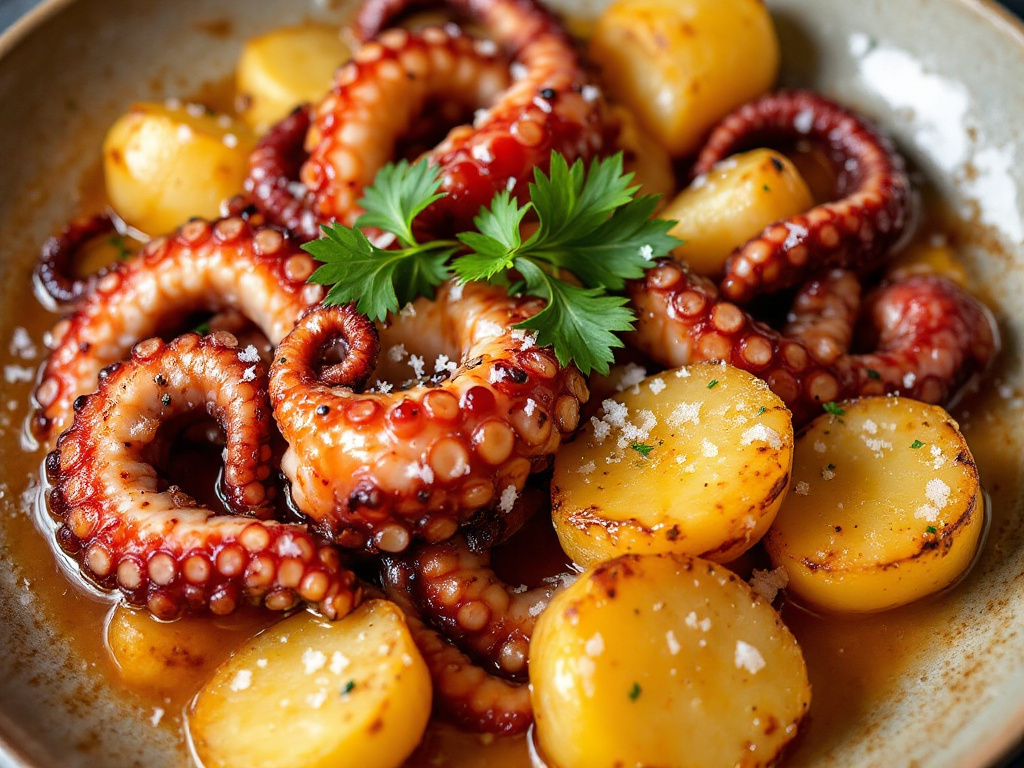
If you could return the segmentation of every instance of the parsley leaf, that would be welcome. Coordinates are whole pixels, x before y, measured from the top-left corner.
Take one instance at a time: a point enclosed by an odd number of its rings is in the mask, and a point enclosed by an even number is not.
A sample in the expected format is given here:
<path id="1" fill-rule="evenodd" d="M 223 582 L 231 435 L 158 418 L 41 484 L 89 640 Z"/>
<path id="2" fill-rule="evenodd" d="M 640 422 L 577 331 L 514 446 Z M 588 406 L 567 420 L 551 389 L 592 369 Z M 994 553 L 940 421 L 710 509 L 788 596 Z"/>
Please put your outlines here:
<path id="1" fill-rule="evenodd" d="M 830 401 L 823 404 L 824 411 L 832 415 L 839 416 L 845 415 L 844 409 L 833 401 Z"/>
<path id="2" fill-rule="evenodd" d="M 537 344 L 553 347 L 560 364 L 574 363 L 584 374 L 608 372 L 615 348 L 623 346 L 616 334 L 632 329 L 635 316 L 624 297 L 609 294 L 623 289 L 627 280 L 637 278 L 682 241 L 667 233 L 676 222 L 653 219 L 656 197 L 636 195 L 638 187 L 631 185 L 632 174 L 623 173 L 621 154 L 592 162 L 587 168 L 579 159 L 570 166 L 562 155 L 552 153 L 549 174 L 536 168 L 529 189 L 530 201 L 522 205 L 507 191 L 499 192 L 474 220 L 477 231 L 459 233 L 457 239 L 418 243 L 412 230 L 415 217 L 441 196 L 439 170 L 424 163 L 387 165 L 359 201 L 366 211 L 356 222 L 357 227 L 375 227 L 395 234 L 399 247 L 388 251 L 375 246 L 360 230 L 335 224 L 322 227 L 326 237 L 302 246 L 322 263 L 309 281 L 331 286 L 325 301 L 330 304 L 357 302 L 357 309 L 374 320 L 384 320 L 389 312 L 420 296 L 432 296 L 435 288 L 453 274 L 462 282 L 483 281 L 506 286 L 510 293 L 520 292 L 546 300 L 547 307 L 516 327 L 537 331 Z M 533 233 L 523 241 L 520 228 L 528 215 L 537 219 Z"/>
<path id="3" fill-rule="evenodd" d="M 651 452 L 654 450 L 655 446 L 637 442 L 631 442 L 630 448 L 638 452 L 643 458 L 648 458 Z"/>

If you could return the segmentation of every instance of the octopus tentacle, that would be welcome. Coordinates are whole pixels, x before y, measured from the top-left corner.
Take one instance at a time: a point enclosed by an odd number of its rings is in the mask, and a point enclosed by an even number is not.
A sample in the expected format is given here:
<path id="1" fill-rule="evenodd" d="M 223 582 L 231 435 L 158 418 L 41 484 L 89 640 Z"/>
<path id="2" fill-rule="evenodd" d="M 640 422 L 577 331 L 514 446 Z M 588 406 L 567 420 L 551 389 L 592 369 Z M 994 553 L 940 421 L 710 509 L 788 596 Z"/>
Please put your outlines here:
<path id="1" fill-rule="evenodd" d="M 821 413 L 823 403 L 850 397 L 894 393 L 933 403 L 948 403 L 972 376 L 984 370 L 999 348 L 999 338 L 993 319 L 985 306 L 954 283 L 942 277 L 918 275 L 877 289 L 865 301 L 859 318 L 872 329 L 863 343 L 875 345 L 876 352 L 817 355 L 801 338 L 790 338 L 759 322 L 734 303 L 722 299 L 714 285 L 675 262 L 663 260 L 642 279 L 629 284 L 628 291 L 639 318 L 631 341 L 659 364 L 676 367 L 700 360 L 723 360 L 760 376 L 786 402 L 799 424 Z M 854 303 L 856 289 L 845 276 L 835 282 L 839 302 Z"/>
<path id="2" fill-rule="evenodd" d="M 876 267 L 884 255 L 901 239 L 911 220 L 911 191 L 903 160 L 889 140 L 853 112 L 819 94 L 807 91 L 779 91 L 748 103 L 724 119 L 713 131 L 695 163 L 693 174 L 706 173 L 717 162 L 738 151 L 775 142 L 808 140 L 823 146 L 836 168 L 840 199 L 819 205 L 803 214 L 769 225 L 758 235 L 737 248 L 729 258 L 720 287 L 726 299 L 742 303 L 761 293 L 799 284 L 811 273 L 829 265 L 850 268 L 862 274 Z"/>
<path id="3" fill-rule="evenodd" d="M 468 228 L 481 206 L 489 205 L 495 193 L 507 189 L 523 200 L 535 168 L 547 170 L 553 150 L 562 154 L 568 162 L 597 155 L 603 144 L 603 105 L 598 88 L 591 83 L 565 30 L 550 13 L 532 0 L 449 0 L 448 5 L 481 23 L 512 60 L 513 82 L 488 109 L 478 115 L 472 127 L 455 128 L 428 156 L 442 171 L 441 190 L 448 194 L 424 213 L 429 231 L 442 232 Z M 399 0 L 370 1 L 363 4 L 355 26 L 357 34 L 366 41 L 381 33 L 385 25 L 412 3 Z"/>
<path id="4" fill-rule="evenodd" d="M 491 568 L 489 551 L 473 553 L 463 536 L 457 535 L 442 543 L 420 545 L 407 555 L 386 558 L 384 562 L 384 581 L 386 585 L 407 585 L 407 594 L 421 615 L 462 651 L 482 665 L 486 664 L 496 673 L 509 679 L 525 680 L 529 643 L 537 618 L 556 591 L 551 585 L 522 591 L 500 580 Z"/>
<path id="5" fill-rule="evenodd" d="M 398 29 L 388 30 L 376 40 L 363 45 L 337 74 L 334 88 L 318 107 L 305 142 L 310 154 L 300 171 L 316 221 L 336 220 L 351 226 L 362 211 L 358 203 L 365 187 L 372 182 L 377 171 L 395 156 L 398 139 L 409 133 L 432 99 L 457 103 L 467 114 L 490 105 L 509 84 L 508 66 L 481 44 L 455 30 L 428 28 L 417 34 Z"/>
<path id="6" fill-rule="evenodd" d="M 249 196 L 248 200 L 272 223 L 285 229 L 305 242 L 319 237 L 319 224 L 313 210 L 314 195 L 299 181 L 300 170 L 308 155 L 304 145 L 306 135 L 311 124 L 312 108 L 303 104 L 271 128 L 260 138 L 249 158 L 247 177 L 243 186 Z"/>
<path id="7" fill-rule="evenodd" d="M 279 347 L 271 373 L 270 392 L 275 415 L 288 447 L 282 462 L 296 506 L 341 545 L 393 552 L 405 550 L 414 535 L 433 542 L 446 539 L 479 510 L 497 505 L 500 512 L 508 512 L 530 473 L 544 469 L 562 440 L 577 428 L 580 405 L 590 394 L 578 370 L 560 366 L 551 350 L 534 346 L 532 335 L 512 327 L 540 310 L 538 301 L 509 297 L 503 288 L 473 283 L 461 286 L 446 282 L 432 300 L 420 299 L 393 318 L 381 334 L 382 354 L 373 373 L 375 390 L 359 392 L 351 373 L 367 374 L 372 346 L 369 322 L 360 327 L 352 308 L 326 307 L 308 313 Z M 324 327 L 342 337 L 357 360 L 335 387 L 322 379 Z M 425 368 L 433 361 L 434 375 L 425 379 Z M 392 392 L 393 381 L 407 388 Z M 422 353 L 408 355 L 406 344 Z"/>
<path id="8" fill-rule="evenodd" d="M 65 226 L 61 232 L 49 238 L 44 244 L 34 269 L 33 277 L 37 296 L 48 309 L 72 309 L 93 291 L 109 270 L 104 269 L 83 277 L 74 276 L 74 263 L 82 248 L 90 241 L 103 235 L 116 233 L 115 220 L 107 213 L 100 213 L 74 220 Z"/>
<path id="9" fill-rule="evenodd" d="M 853 341 L 855 326 L 861 301 L 861 284 L 850 270 L 834 269 L 805 283 L 795 297 L 782 332 L 783 336 L 801 343 L 816 362 L 829 365 L 849 350 Z"/>
<path id="10" fill-rule="evenodd" d="M 211 223 L 195 219 L 169 237 L 152 240 L 139 255 L 118 264 L 105 275 L 72 316 L 59 322 L 52 333 L 56 345 L 45 364 L 34 396 L 37 406 L 33 427 L 38 438 L 51 443 L 70 422 L 73 401 L 80 395 L 95 391 L 101 370 L 125 358 L 135 341 L 177 329 L 190 313 L 236 308 L 253 321 L 273 344 L 278 342 L 293 326 L 300 314 L 323 297 L 322 287 L 305 283 L 316 267 L 311 257 L 272 228 L 255 228 L 235 217 Z"/>
<path id="11" fill-rule="evenodd" d="M 230 333 L 203 337 L 189 332 L 168 345 L 155 337 L 136 344 L 129 360 L 104 379 L 98 392 L 82 398 L 71 427 L 63 433 L 45 463 L 52 486 L 48 499 L 52 512 L 62 520 L 57 539 L 78 561 L 83 571 L 103 587 L 120 589 L 132 605 L 144 606 L 161 619 L 172 619 L 185 610 L 207 609 L 220 614 L 232 612 L 242 600 L 282 611 L 303 600 L 317 605 L 331 619 L 348 612 L 359 596 L 354 575 L 341 567 L 336 550 L 318 543 L 304 527 L 255 519 L 270 513 L 274 495 L 270 465 L 270 413 L 263 368 L 244 359 Z M 215 515 L 175 487 L 161 489 L 162 482 L 147 453 L 163 423 L 201 408 L 218 421 L 226 436 L 222 494 L 231 515 Z"/>
<path id="12" fill-rule="evenodd" d="M 425 661 L 434 684 L 434 712 L 461 727 L 482 732 L 509 735 L 525 732 L 533 721 L 533 714 L 528 683 L 505 679 L 489 672 L 475 663 L 454 644 L 425 622 L 408 595 L 408 584 L 401 575 L 398 581 L 391 582 L 386 591 L 389 598 L 404 610 L 412 637 Z"/>

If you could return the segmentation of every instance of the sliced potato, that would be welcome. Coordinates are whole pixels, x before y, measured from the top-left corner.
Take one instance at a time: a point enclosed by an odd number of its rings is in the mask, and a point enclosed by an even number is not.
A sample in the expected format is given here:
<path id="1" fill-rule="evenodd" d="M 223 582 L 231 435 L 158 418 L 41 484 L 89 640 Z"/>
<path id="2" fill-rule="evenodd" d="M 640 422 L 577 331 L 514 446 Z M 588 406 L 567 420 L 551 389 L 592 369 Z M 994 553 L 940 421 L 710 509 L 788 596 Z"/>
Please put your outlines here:
<path id="1" fill-rule="evenodd" d="M 348 765 L 364 768 L 392 768 L 401 764 L 420 741 L 429 717 L 432 691 L 428 669 L 413 642 L 401 610 L 390 602 L 372 599 L 338 622 L 328 622 L 308 612 L 292 616 L 252 640 L 225 663 L 197 696 L 189 713 L 189 731 L 197 753 L 206 768 L 323 768 Z"/>
<path id="2" fill-rule="evenodd" d="M 187 616 L 172 622 L 159 621 L 146 611 L 135 610 L 119 605 L 110 613 L 106 626 L 106 644 L 123 680 L 131 687 L 167 695 L 184 692 L 190 697 L 225 658 L 233 646 L 257 633 L 276 619 L 263 612 L 240 612 L 229 617 Z"/>
<path id="3" fill-rule="evenodd" d="M 792 459 L 793 435 L 791 416 L 782 401 L 758 378 L 738 368 L 714 363 L 701 363 L 659 374 L 604 402 L 602 409 L 556 457 L 552 487 L 553 519 L 563 550 L 583 567 L 629 552 L 681 552 L 727 563 L 757 542 L 772 522 L 787 487 Z"/>
<path id="4" fill-rule="evenodd" d="M 947 587 L 965 571 L 975 554 L 984 524 L 983 502 L 976 465 L 956 422 L 940 407 L 898 397 L 873 397 L 842 403 L 807 426 L 797 439 L 793 471 L 793 486 L 764 542 L 775 567 L 784 567 L 789 575 L 788 591 L 816 607 L 836 611 L 878 611 L 907 603 Z"/>
<path id="5" fill-rule="evenodd" d="M 602 71 L 604 81 L 613 98 L 633 109 L 646 129 L 662 143 L 673 156 L 683 156 L 696 150 L 708 130 L 731 110 L 767 90 L 775 81 L 779 64 L 779 44 L 770 15 L 762 0 L 616 0 L 598 17 L 590 44 L 590 54 Z"/>
<path id="6" fill-rule="evenodd" d="M 337 26 L 309 23 L 301 25 L 280 28 L 251 39 L 246 43 L 236 69 L 236 88 L 244 106 L 241 115 L 254 131 L 261 133 L 289 114 L 300 103 L 320 101 L 330 89 L 335 71 L 351 57 L 351 52 L 342 40 Z"/>
<path id="7" fill-rule="evenodd" d="M 800 647 L 771 606 L 755 594 L 744 581 L 723 566 L 682 555 L 623 556 L 588 571 L 554 599 L 538 621 L 531 641 L 529 667 L 537 739 L 545 761 L 560 768 L 611 768 L 625 765 L 670 768 L 752 767 L 772 765 L 783 747 L 793 736 L 811 701 L 808 677 Z"/>
<path id="8" fill-rule="evenodd" d="M 678 194 L 660 213 L 661 218 L 678 220 L 671 233 L 685 242 L 673 251 L 675 257 L 686 262 L 699 274 L 716 277 L 722 274 L 726 260 L 733 250 L 774 222 L 808 211 L 813 205 L 813 198 L 807 185 L 792 162 L 780 153 L 764 148 L 729 157 Z"/>
<path id="9" fill-rule="evenodd" d="M 141 103 L 135 105 L 112 126 L 105 139 L 103 148 L 104 174 L 108 195 L 114 208 L 130 225 L 150 235 L 168 232 L 193 217 L 215 218 L 223 200 L 241 192 L 254 139 L 244 125 L 226 115 L 211 114 L 196 105 Z"/>

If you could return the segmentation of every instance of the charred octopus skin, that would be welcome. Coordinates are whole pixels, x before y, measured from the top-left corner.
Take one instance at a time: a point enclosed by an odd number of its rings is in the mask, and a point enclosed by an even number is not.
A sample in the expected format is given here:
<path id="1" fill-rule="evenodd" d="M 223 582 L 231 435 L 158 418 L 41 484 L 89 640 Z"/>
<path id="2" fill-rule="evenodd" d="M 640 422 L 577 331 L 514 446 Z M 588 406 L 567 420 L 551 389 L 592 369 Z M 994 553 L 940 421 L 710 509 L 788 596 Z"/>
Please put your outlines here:
<path id="1" fill-rule="evenodd" d="M 97 237 L 116 234 L 114 219 L 107 212 L 72 220 L 57 234 L 49 238 L 44 244 L 34 270 L 33 276 L 37 295 L 45 307 L 55 310 L 72 310 L 93 291 L 109 270 L 105 269 L 83 277 L 77 276 L 74 267 L 83 247 Z"/>
<path id="2" fill-rule="evenodd" d="M 838 198 L 789 219 L 769 225 L 761 233 L 737 248 L 728 260 L 720 287 L 723 298 L 743 304 L 757 295 L 801 284 L 807 275 L 828 267 L 852 268 L 863 276 L 877 267 L 908 230 L 913 218 L 911 189 L 903 161 L 888 138 L 851 111 L 817 93 L 806 91 L 780 91 L 747 103 L 725 118 L 712 132 L 692 168 L 695 175 L 706 173 L 718 162 L 739 151 L 772 144 L 784 145 L 807 141 L 821 148 L 835 167 L 838 184 Z"/>
<path id="3" fill-rule="evenodd" d="M 424 213 L 426 229 L 442 234 L 469 229 L 481 206 L 488 205 L 496 192 L 507 189 L 524 201 L 535 167 L 547 171 L 552 151 L 560 152 L 570 164 L 578 158 L 588 160 L 603 151 L 603 98 L 581 65 L 572 41 L 556 17 L 532 0 L 451 0 L 443 5 L 483 26 L 511 62 L 512 82 L 474 120 L 473 125 L 455 128 L 428 156 L 441 170 L 441 191 L 448 194 Z M 406 0 L 370 0 L 362 5 L 354 26 L 356 35 L 365 42 L 391 33 L 382 31 L 395 17 L 411 6 L 430 5 Z M 308 166 L 308 183 L 315 184 L 320 174 L 315 157 Z"/>
<path id="4" fill-rule="evenodd" d="M 380 361 L 376 360 L 375 327 L 351 307 L 323 307 L 308 313 L 279 347 L 271 372 L 270 394 L 275 416 L 288 447 L 282 463 L 296 506 L 342 546 L 389 552 L 404 551 L 414 537 L 437 542 L 448 538 L 478 511 L 492 508 L 499 514 L 508 513 L 529 475 L 545 467 L 560 444 L 578 426 L 580 405 L 590 394 L 576 367 L 560 367 L 551 349 L 535 347 L 531 334 L 512 328 L 542 308 L 536 300 L 509 297 L 503 288 L 475 283 L 462 286 L 446 282 L 432 300 L 419 299 L 394 318 L 382 335 Z M 351 357 L 325 371 L 325 353 L 340 339 Z M 372 387 L 363 391 L 362 383 L 375 380 Z"/>
<path id="5" fill-rule="evenodd" d="M 173 619 L 188 610 L 227 614 L 246 602 L 284 611 L 303 601 L 313 604 L 329 619 L 346 614 L 360 597 L 354 574 L 342 567 L 336 550 L 317 541 L 304 527 L 264 519 L 273 513 L 274 487 L 271 482 L 271 418 L 263 366 L 249 360 L 230 334 L 200 335 L 189 332 L 168 345 L 156 338 L 137 343 L 129 359 L 104 379 L 98 391 L 78 401 L 73 425 L 63 433 L 46 461 L 51 512 L 62 521 L 57 533 L 61 546 L 77 560 L 84 574 L 104 588 L 121 590 L 129 604 L 147 608 L 160 619 Z M 222 496 L 230 514 L 218 514 L 163 481 L 152 462 L 164 423 L 200 411 L 216 419 L 225 436 Z"/>
<path id="6" fill-rule="evenodd" d="M 999 339 L 993 319 L 983 304 L 952 282 L 939 276 L 916 276 L 875 289 L 861 302 L 861 283 L 842 269 L 806 283 L 796 302 L 798 312 L 788 332 L 780 332 L 760 322 L 738 305 L 726 300 L 711 282 L 692 273 L 684 266 L 665 259 L 627 289 L 639 317 L 631 342 L 660 364 L 675 367 L 702 360 L 723 360 L 762 377 L 790 408 L 798 425 L 821 413 L 824 403 L 865 395 L 898 394 L 931 403 L 948 403 L 972 376 L 983 371 L 998 351 Z M 871 352 L 855 353 L 850 346 L 856 335 Z"/>
<path id="7" fill-rule="evenodd" d="M 398 141 L 410 135 L 417 123 L 430 123 L 438 117 L 424 113 L 438 103 L 462 116 L 491 105 L 509 85 L 508 67 L 489 46 L 451 29 L 429 28 L 418 34 L 392 28 L 357 50 L 352 59 L 338 71 L 333 89 L 316 108 L 300 108 L 276 126 L 261 140 L 251 156 L 246 188 L 255 203 L 271 220 L 306 240 L 318 237 L 320 224 L 336 221 L 350 227 L 362 212 L 358 202 L 380 168 L 396 157 Z M 453 136 L 473 129 L 464 126 L 453 129 Z"/>
<path id="8" fill-rule="evenodd" d="M 44 367 L 34 397 L 37 407 L 33 425 L 37 438 L 51 445 L 72 420 L 72 405 L 77 397 L 95 391 L 100 373 L 107 366 L 125 359 L 136 341 L 177 330 L 193 313 L 236 309 L 256 324 L 272 343 L 277 343 L 292 327 L 303 311 L 323 298 L 323 288 L 305 283 L 315 266 L 311 257 L 273 228 L 254 227 L 238 217 L 211 222 L 195 219 L 168 237 L 151 240 L 140 254 L 116 265 L 96 283 L 94 290 L 82 299 L 75 313 L 57 324 L 52 333 L 55 346 Z"/>

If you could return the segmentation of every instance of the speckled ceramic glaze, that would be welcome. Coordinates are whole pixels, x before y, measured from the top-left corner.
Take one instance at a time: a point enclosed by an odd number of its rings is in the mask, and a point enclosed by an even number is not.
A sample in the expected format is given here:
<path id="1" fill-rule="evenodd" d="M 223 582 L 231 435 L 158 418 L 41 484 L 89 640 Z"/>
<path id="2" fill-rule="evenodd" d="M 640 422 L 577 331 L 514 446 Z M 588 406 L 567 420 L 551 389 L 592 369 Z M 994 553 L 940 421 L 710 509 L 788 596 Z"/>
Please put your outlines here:
<path id="1" fill-rule="evenodd" d="M 850 711 L 797 750 L 785 766 L 928 766 L 936 768 L 980 768 L 999 764 L 1024 735 L 1024 536 L 1020 506 L 1024 459 L 1024 363 L 1021 358 L 1024 302 L 1024 31 L 1003 11 L 977 0 L 768 0 L 783 42 L 784 83 L 814 87 L 863 111 L 890 132 L 911 161 L 924 188 L 946 205 L 958 224 L 957 246 L 999 322 L 1005 351 L 994 373 L 995 405 L 966 418 L 988 420 L 988 440 L 976 450 L 978 463 L 997 510 L 980 564 L 949 598 L 948 621 L 870 708 L 859 704 L 858 691 L 849 691 Z M 104 131 L 132 100 L 191 94 L 230 75 L 243 41 L 257 32 L 307 18 L 342 19 L 342 2 L 275 0 L 178 0 L 172 3 L 131 0 L 55 0 L 42 6 L 0 38 L 0 302 L 7 306 L 30 301 L 30 260 L 37 245 L 76 210 L 85 174 L 94 173 Z M 37 597 L 17 555 L 21 543 L 0 523 L 0 766 L 101 766 L 105 768 L 187 766 L 192 760 L 171 729 L 139 728 L 151 716 L 117 693 L 62 633 L 53 631 L 48 616 L 57 606 Z M 7 470 L 19 445 L 9 438 L 0 445 L 0 521 L 26 513 L 25 490 L 34 480 Z M 31 384 L 4 379 L 3 418 L 10 420 L 8 400 L 24 400 Z M 573 9 L 592 14 L 596 7 L 577 0 Z M 0 342 L 7 345 L 13 327 L 2 326 Z"/>

